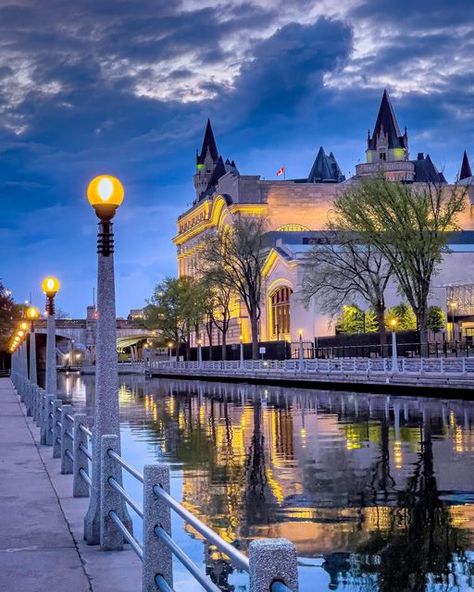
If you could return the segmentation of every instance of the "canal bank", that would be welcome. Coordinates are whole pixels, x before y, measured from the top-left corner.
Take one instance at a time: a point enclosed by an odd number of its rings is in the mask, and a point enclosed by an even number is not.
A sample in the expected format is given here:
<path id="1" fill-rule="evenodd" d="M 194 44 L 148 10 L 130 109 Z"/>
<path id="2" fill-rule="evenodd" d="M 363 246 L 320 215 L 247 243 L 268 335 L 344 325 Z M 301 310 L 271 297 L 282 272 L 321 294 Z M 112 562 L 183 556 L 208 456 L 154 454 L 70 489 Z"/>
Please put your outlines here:
<path id="1" fill-rule="evenodd" d="M 352 391 L 366 393 L 413 395 L 430 397 L 474 399 L 474 381 L 472 377 L 461 378 L 457 377 L 415 376 L 389 375 L 379 376 L 344 373 L 338 374 L 329 374 L 307 375 L 300 373 L 291 374 L 287 372 L 263 371 L 254 372 L 250 371 L 241 372 L 237 370 L 232 372 L 215 370 L 209 371 L 194 369 L 152 369 L 148 372 L 151 377 L 160 378 L 192 380 L 200 380 L 210 382 L 221 382 L 275 386 L 283 386 L 307 389 L 325 389 L 337 391 Z"/>

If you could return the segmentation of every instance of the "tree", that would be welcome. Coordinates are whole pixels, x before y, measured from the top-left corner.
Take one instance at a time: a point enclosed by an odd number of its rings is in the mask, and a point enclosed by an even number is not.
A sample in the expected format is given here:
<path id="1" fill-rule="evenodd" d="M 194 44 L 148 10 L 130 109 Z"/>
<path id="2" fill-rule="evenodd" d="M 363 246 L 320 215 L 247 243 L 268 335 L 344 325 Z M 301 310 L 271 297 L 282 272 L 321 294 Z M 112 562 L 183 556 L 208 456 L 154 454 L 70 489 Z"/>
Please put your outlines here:
<path id="1" fill-rule="evenodd" d="M 438 306 L 431 306 L 428 311 L 428 329 L 434 333 L 437 333 L 442 330 L 445 326 L 446 322 L 446 316 L 444 311 Z"/>
<path id="2" fill-rule="evenodd" d="M 364 332 L 364 312 L 355 304 L 348 305 L 343 305 L 341 313 L 336 323 L 336 332 L 346 334 L 359 334 Z"/>
<path id="3" fill-rule="evenodd" d="M 387 310 L 386 323 L 387 327 L 391 328 L 391 321 L 396 320 L 396 330 L 401 331 L 405 331 L 416 330 L 417 326 L 417 320 L 412 307 L 405 303 L 401 303 Z"/>
<path id="4" fill-rule="evenodd" d="M 211 322 L 221 334 L 222 355 L 222 359 L 226 361 L 226 338 L 230 323 L 231 315 L 231 310 L 230 308 L 232 296 L 232 291 L 229 286 L 224 283 L 216 276 L 210 276 L 204 279 L 208 284 L 210 289 L 209 308 L 208 314 Z"/>
<path id="5" fill-rule="evenodd" d="M 260 305 L 262 282 L 262 270 L 264 262 L 264 239 L 266 222 L 263 218 L 237 216 L 232 226 L 218 230 L 206 243 L 203 248 L 199 271 L 204 274 L 210 273 L 220 277 L 223 285 L 232 292 L 240 296 L 247 309 L 250 320 L 252 337 L 252 355 L 254 359 L 258 359 L 258 325 L 261 313 Z"/>
<path id="6" fill-rule="evenodd" d="M 8 351 L 8 342 L 15 327 L 16 322 L 20 320 L 22 315 L 23 305 L 16 304 L 13 299 L 9 290 L 8 291 L 0 280 L 0 351 Z"/>
<path id="7" fill-rule="evenodd" d="M 414 310 L 422 343 L 426 343 L 428 336 L 428 299 L 432 279 L 447 249 L 448 233 L 456 229 L 458 214 L 464 209 L 466 202 L 466 189 L 458 187 L 452 189 L 441 185 L 425 184 L 413 185 L 389 181 L 382 175 L 362 181 L 347 190 L 336 199 L 334 205 L 334 224 L 339 228 L 358 233 L 363 241 L 377 248 L 389 263 L 398 282 L 400 290 Z"/>
<path id="8" fill-rule="evenodd" d="M 144 309 L 145 324 L 148 328 L 159 330 L 164 343 L 171 341 L 175 344 L 178 352 L 180 344 L 184 344 L 186 348 L 186 356 L 189 360 L 190 346 L 190 338 L 191 328 L 202 322 L 206 311 L 204 299 L 205 292 L 200 282 L 190 277 L 185 276 L 180 278 L 167 278 L 156 287 L 150 302 Z"/>
<path id="9" fill-rule="evenodd" d="M 385 309 L 385 291 L 392 274 L 391 267 L 376 246 L 369 244 L 364 244 L 356 234 L 339 229 L 333 224 L 329 223 L 327 232 L 322 243 L 314 246 L 307 259 L 305 267 L 303 283 L 303 297 L 306 303 L 314 296 L 321 296 L 321 309 L 334 315 L 340 308 L 352 298 L 361 297 L 372 307 L 376 316 L 381 345 L 386 344 L 386 331 L 384 319 Z"/>

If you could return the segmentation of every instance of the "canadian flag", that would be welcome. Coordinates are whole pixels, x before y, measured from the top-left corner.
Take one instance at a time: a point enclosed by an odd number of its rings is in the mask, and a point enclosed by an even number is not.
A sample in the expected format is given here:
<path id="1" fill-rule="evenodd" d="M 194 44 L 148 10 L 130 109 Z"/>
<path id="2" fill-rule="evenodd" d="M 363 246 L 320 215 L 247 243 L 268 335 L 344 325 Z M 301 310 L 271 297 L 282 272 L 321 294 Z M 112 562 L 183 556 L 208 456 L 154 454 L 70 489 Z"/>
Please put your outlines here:
<path id="1" fill-rule="evenodd" d="M 284 166 L 283 166 L 276 172 L 276 176 L 279 176 L 284 175 L 286 170 Z"/>

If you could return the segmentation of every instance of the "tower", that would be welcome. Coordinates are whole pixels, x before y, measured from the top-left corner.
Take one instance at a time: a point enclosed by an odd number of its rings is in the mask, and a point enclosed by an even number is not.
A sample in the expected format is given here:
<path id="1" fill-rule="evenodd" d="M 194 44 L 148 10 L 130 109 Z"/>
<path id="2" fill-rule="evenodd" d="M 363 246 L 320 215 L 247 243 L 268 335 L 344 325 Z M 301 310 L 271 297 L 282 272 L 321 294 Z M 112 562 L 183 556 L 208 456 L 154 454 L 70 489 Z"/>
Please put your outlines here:
<path id="1" fill-rule="evenodd" d="M 368 144 L 366 152 L 367 163 L 409 161 L 408 142 L 408 137 L 406 127 L 403 136 L 400 132 L 398 124 L 387 90 L 385 89 L 383 95 L 372 136 L 368 133 Z"/>
<path id="2" fill-rule="evenodd" d="M 472 173 L 469 161 L 467 155 L 466 151 L 464 151 L 462 163 L 459 176 L 459 181 L 472 177 Z"/>
<path id="3" fill-rule="evenodd" d="M 202 146 L 200 154 L 196 151 L 196 172 L 194 176 L 194 183 L 196 194 L 196 201 L 202 200 L 217 183 L 218 179 L 227 172 L 222 157 L 219 155 L 215 139 L 210 120 L 208 118 L 207 122 Z"/>

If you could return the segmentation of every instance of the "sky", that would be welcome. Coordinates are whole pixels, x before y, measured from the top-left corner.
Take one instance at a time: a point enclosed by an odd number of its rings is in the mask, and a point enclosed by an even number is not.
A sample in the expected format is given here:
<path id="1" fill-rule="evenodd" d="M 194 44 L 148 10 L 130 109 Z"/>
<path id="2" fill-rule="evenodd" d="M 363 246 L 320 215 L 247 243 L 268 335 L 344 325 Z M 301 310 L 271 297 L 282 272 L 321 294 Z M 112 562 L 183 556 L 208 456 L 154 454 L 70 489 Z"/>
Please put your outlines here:
<path id="1" fill-rule="evenodd" d="M 287 178 L 307 176 L 320 145 L 334 153 L 345 175 L 353 174 L 356 163 L 363 160 L 368 128 L 373 128 L 383 89 L 389 90 L 401 129 L 407 126 L 411 156 L 426 151 L 450 181 L 456 177 L 464 148 L 474 160 L 474 2 L 470 0 L 247 0 L 74 0 L 0 0 L 0 197 L 3 208 L 0 218 L 0 278 L 19 301 L 30 299 L 42 306 L 41 279 L 48 274 L 58 275 L 63 285 L 56 301 L 59 308 L 79 319 L 92 299 L 96 270 L 96 218 L 84 195 L 89 179 L 104 172 L 121 178 L 127 195 L 115 219 L 117 312 L 120 317 L 141 306 L 164 277 L 177 274 L 175 248 L 171 241 L 176 232 L 176 217 L 192 204 L 195 149 L 200 147 L 207 117 L 211 118 L 220 154 L 235 160 L 241 173 L 273 178 L 279 167 L 286 166 Z"/>

